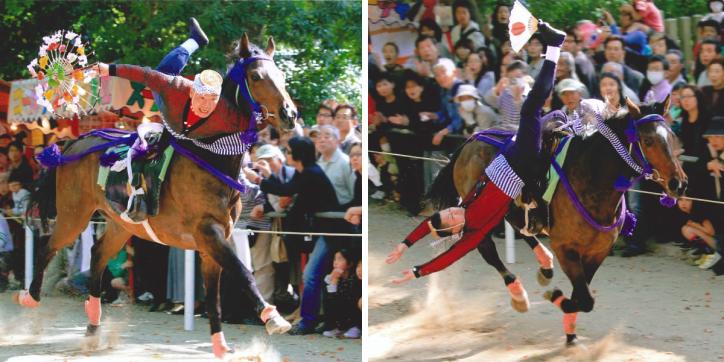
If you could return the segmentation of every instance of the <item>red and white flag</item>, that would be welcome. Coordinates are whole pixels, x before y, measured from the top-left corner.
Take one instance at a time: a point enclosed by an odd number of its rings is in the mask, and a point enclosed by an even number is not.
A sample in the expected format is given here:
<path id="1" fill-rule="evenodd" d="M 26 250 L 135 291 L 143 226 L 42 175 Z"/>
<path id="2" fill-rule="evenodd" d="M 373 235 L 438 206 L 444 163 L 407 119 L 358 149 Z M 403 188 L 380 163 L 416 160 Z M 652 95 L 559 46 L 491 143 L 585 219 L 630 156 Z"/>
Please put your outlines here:
<path id="1" fill-rule="evenodd" d="M 517 54 L 536 31 L 538 27 L 538 21 L 530 12 L 526 7 L 516 0 L 511 11 L 509 22 L 509 34 L 512 48 Z"/>

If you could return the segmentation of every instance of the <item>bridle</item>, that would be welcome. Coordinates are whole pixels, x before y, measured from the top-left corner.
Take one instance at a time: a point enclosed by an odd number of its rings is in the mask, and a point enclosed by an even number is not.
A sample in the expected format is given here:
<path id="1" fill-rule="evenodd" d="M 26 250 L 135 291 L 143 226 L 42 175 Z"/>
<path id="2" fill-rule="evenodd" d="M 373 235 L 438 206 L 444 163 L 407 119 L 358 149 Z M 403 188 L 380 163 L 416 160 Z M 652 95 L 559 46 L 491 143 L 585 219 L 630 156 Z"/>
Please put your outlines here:
<path id="1" fill-rule="evenodd" d="M 250 129 L 255 129 L 258 122 L 262 122 L 271 117 L 276 117 L 276 115 L 268 110 L 266 106 L 262 105 L 255 101 L 248 84 L 246 73 L 246 68 L 252 63 L 258 61 L 274 61 L 270 57 L 258 55 L 238 60 L 229 72 L 229 77 L 237 83 L 235 96 L 237 100 L 240 92 L 249 105 L 251 109 Z"/>
<path id="2" fill-rule="evenodd" d="M 621 159 L 635 172 L 637 177 L 633 180 L 636 181 L 642 178 L 657 182 L 661 182 L 665 181 L 658 170 L 653 167 L 643 153 L 643 149 L 641 143 L 641 139 L 638 133 L 638 128 L 640 125 L 654 122 L 666 122 L 662 115 L 654 114 L 647 115 L 635 121 L 630 114 L 627 117 L 628 125 L 625 131 L 626 139 L 629 144 L 626 148 L 619 138 L 604 122 L 601 115 L 596 113 L 597 122 L 596 127 L 601 134 L 607 139 Z M 618 187 L 616 188 L 620 191 L 625 191 Z M 666 127 L 669 132 L 671 132 L 670 128 Z M 630 188 L 630 181 L 628 186 L 626 189 Z"/>

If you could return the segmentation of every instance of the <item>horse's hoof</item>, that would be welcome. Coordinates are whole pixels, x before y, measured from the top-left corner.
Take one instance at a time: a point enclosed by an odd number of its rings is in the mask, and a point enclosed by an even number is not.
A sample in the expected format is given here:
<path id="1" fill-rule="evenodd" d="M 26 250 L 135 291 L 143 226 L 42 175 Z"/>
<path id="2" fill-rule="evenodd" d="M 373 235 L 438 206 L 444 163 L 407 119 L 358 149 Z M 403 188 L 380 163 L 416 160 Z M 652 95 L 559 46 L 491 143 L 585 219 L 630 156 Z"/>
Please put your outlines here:
<path id="1" fill-rule="evenodd" d="M 526 291 L 520 279 L 516 278 L 515 281 L 507 285 L 508 290 L 511 297 L 511 304 L 513 308 L 517 311 L 521 313 L 527 312 L 530 305 L 528 296 Z"/>
<path id="2" fill-rule="evenodd" d="M 552 280 L 553 274 L 553 269 L 545 269 L 541 267 L 541 268 L 538 269 L 537 276 L 537 280 L 539 285 L 541 286 L 545 286 L 549 285 L 551 280 Z"/>
<path id="3" fill-rule="evenodd" d="M 555 288 L 551 290 L 549 290 L 544 292 L 543 297 L 546 300 L 553 302 L 560 296 L 562 296 L 562 292 L 559 288 Z"/>
<path id="4" fill-rule="evenodd" d="M 30 308 L 34 308 L 38 307 L 39 303 L 32 297 L 29 292 L 25 290 L 21 290 L 21 291 L 14 293 L 12 297 L 13 301 L 23 307 Z"/>
<path id="5" fill-rule="evenodd" d="M 85 336 L 88 337 L 96 336 L 100 328 L 100 325 L 96 325 L 88 324 L 87 327 L 86 331 Z"/>
<path id="6" fill-rule="evenodd" d="M 512 308 L 518 312 L 523 313 L 527 312 L 529 308 L 529 301 L 527 298 L 524 300 L 519 301 L 512 298 L 511 299 L 511 304 Z"/>
<path id="7" fill-rule="evenodd" d="M 566 345 L 565 343 L 566 348 L 571 349 L 576 349 L 584 351 L 588 350 L 584 344 L 579 340 L 575 334 L 572 335 L 568 334 L 566 336 Z"/>

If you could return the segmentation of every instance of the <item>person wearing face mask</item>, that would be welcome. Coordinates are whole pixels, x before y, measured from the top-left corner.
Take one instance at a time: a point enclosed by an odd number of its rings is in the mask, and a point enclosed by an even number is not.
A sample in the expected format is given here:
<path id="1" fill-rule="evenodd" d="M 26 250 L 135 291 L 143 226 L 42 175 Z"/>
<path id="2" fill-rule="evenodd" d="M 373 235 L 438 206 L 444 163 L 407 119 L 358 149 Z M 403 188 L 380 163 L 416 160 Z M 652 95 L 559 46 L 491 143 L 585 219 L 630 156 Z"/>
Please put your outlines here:
<path id="1" fill-rule="evenodd" d="M 464 122 L 464 135 L 468 136 L 477 131 L 490 128 L 498 122 L 497 114 L 489 107 L 480 102 L 480 97 L 475 87 L 469 84 L 463 84 L 458 89 L 454 101 L 458 106 L 459 113 Z"/>
<path id="2" fill-rule="evenodd" d="M 672 86 L 665 77 L 666 73 L 669 69 L 669 64 L 665 57 L 660 55 L 654 55 L 649 60 L 647 68 L 646 77 L 641 87 L 639 94 L 640 99 L 643 99 L 643 103 L 659 102 L 663 102 L 671 92 Z"/>
<path id="3" fill-rule="evenodd" d="M 703 17 L 702 20 L 714 20 L 721 24 L 724 20 L 724 2 L 721 0 L 709 0 L 708 5 L 709 9 L 711 12 Z"/>

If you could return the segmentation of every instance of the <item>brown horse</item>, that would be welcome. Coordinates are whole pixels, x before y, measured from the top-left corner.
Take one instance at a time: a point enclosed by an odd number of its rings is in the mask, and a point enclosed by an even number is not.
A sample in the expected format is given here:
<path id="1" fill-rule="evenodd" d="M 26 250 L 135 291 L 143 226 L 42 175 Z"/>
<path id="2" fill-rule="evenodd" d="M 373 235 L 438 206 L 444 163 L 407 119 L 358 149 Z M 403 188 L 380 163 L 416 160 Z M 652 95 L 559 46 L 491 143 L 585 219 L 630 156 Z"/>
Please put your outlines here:
<path id="1" fill-rule="evenodd" d="M 171 161 L 162 190 L 158 216 L 149 217 L 148 222 L 159 241 L 177 248 L 199 251 L 206 293 L 206 302 L 215 356 L 221 358 L 228 349 L 221 333 L 219 287 L 222 268 L 236 279 L 228 285 L 238 285 L 255 306 L 262 319 L 267 319 L 274 309 L 264 301 L 256 287 L 253 276 L 240 262 L 231 249 L 229 239 L 234 225 L 241 211 L 240 194 L 187 158 L 178 155 Z M 15 297 L 22 305 L 32 307 L 38 305 L 44 270 L 58 250 L 71 244 L 86 226 L 94 212 L 99 211 L 107 221 L 106 231 L 92 248 L 90 295 L 93 299 L 100 297 L 102 275 L 108 262 L 123 246 L 132 235 L 149 240 L 153 239 L 142 225 L 127 223 L 111 208 L 101 188 L 96 184 L 99 168 L 99 153 L 93 153 L 75 162 L 66 164 L 51 170 L 52 176 L 48 187 L 55 190 L 54 202 L 57 212 L 55 229 L 46 245 L 41 246 L 35 267 L 34 278 L 29 290 Z M 254 61 L 247 64 L 245 81 L 253 98 L 262 109 L 279 111 L 275 114 L 265 110 L 263 122 L 281 130 L 293 128 L 297 112 L 284 86 L 283 75 L 273 61 Z M 221 156 L 196 148 L 193 153 L 236 181 L 239 174 L 242 156 Z M 251 44 L 244 33 L 241 42 L 239 56 L 248 59 L 262 56 L 273 57 L 274 41 L 269 39 L 265 52 Z M 71 143 L 62 156 L 76 155 L 105 141 L 97 137 L 86 137 Z M 89 320 L 87 335 L 95 334 L 100 324 L 100 305 L 93 308 L 85 307 Z M 242 99 L 238 107 L 247 107 L 246 112 L 251 114 L 250 105 Z M 224 95 L 225 99 L 235 100 L 234 92 Z M 227 133 L 245 131 L 238 126 Z"/>
<path id="2" fill-rule="evenodd" d="M 568 345 L 576 344 L 575 321 L 577 311 L 590 312 L 595 302 L 588 287 L 596 271 L 609 253 L 621 230 L 621 226 L 602 232 L 592 226 L 576 208 L 563 186 L 559 183 L 550 204 L 549 222 L 543 230 L 550 236 L 552 248 L 563 270 L 573 285 L 573 291 L 570 299 L 564 298 L 560 290 L 555 289 L 546 293 L 546 298 L 557 305 L 564 313 L 563 321 Z M 586 137 L 575 137 L 571 142 L 563 170 L 577 196 L 586 210 L 599 225 L 612 225 L 618 219 L 621 209 L 622 192 L 615 189 L 614 184 L 620 175 L 631 179 L 635 174 L 614 149 L 609 140 L 599 132 Z M 441 171 L 430 190 L 429 197 L 439 207 L 453 206 L 458 198 L 467 195 L 481 177 L 485 168 L 497 153 L 497 149 L 488 143 L 469 141 L 456 151 L 448 165 Z M 653 168 L 654 180 L 661 185 L 667 195 L 674 197 L 681 196 L 686 189 L 686 177 L 673 153 L 678 144 L 668 126 L 661 121 L 638 124 L 635 129 L 643 155 Z M 631 102 L 627 102 L 628 113 L 624 108 L 605 120 L 605 124 L 614 132 L 619 141 L 630 150 L 637 144 L 629 144 L 625 132 L 629 119 L 638 120 L 645 114 L 666 114 L 670 103 L 668 97 L 665 102 L 638 107 Z M 487 237 L 477 248 L 486 261 L 497 269 L 507 284 L 516 278 L 501 262 L 491 238 Z M 545 278 L 551 279 L 553 273 L 546 273 Z"/>

